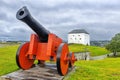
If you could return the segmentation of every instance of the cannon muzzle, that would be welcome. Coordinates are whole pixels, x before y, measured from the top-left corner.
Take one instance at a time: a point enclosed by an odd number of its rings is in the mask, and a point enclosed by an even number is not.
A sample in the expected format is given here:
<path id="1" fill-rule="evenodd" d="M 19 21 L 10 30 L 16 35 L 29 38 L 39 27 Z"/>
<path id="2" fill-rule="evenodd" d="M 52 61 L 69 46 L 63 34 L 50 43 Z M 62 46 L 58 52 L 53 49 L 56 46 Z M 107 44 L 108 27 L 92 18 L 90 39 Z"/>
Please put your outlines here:
<path id="1" fill-rule="evenodd" d="M 24 7 L 19 10 L 18 11 L 16 15 L 17 19 L 21 20 L 22 21 L 28 25 L 35 33 L 36 31 L 37 36 L 38 35 L 41 42 L 47 42 L 48 40 L 48 36 L 50 32 L 47 30 L 33 18 L 26 7 Z"/>

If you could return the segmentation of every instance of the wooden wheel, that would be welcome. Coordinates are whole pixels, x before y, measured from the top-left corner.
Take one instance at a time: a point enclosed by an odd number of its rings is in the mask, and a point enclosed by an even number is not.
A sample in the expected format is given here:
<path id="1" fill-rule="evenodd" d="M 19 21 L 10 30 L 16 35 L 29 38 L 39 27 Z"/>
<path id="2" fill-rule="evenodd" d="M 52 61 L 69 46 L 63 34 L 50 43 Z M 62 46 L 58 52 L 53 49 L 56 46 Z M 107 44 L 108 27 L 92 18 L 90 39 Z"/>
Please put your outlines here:
<path id="1" fill-rule="evenodd" d="M 69 54 L 68 45 L 64 43 L 60 44 L 60 46 L 58 47 L 57 56 L 57 61 L 56 62 L 57 66 L 57 70 L 59 74 L 63 76 L 64 75 L 66 75 L 68 71 L 69 59 Z"/>
<path id="2" fill-rule="evenodd" d="M 34 63 L 34 60 L 33 59 L 29 59 L 27 55 L 26 55 L 28 51 L 29 47 L 29 43 L 28 42 L 23 44 L 18 48 L 18 50 L 16 54 L 16 62 L 18 66 L 19 67 L 23 69 L 28 69 L 32 67 Z"/>

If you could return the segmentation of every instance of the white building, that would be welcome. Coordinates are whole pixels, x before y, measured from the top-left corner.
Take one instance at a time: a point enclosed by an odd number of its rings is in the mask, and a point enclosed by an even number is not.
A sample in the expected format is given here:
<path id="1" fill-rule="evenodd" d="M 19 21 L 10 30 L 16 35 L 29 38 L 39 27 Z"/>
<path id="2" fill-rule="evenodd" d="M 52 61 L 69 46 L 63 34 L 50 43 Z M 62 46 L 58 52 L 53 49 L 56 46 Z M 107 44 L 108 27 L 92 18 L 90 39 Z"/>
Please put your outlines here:
<path id="1" fill-rule="evenodd" d="M 90 37 L 88 32 L 87 32 L 83 29 L 74 29 L 76 30 L 72 30 L 72 31 L 68 33 L 68 43 L 75 43 L 79 44 L 90 45 Z"/>

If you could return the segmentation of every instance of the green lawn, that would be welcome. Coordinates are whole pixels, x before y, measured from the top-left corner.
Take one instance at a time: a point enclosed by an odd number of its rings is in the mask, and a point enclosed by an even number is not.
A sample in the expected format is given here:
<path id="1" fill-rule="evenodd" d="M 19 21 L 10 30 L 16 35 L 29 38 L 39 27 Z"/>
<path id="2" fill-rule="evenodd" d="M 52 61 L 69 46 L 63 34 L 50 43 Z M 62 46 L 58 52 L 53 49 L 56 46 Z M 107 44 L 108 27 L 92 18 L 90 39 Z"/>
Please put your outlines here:
<path id="1" fill-rule="evenodd" d="M 120 69 L 119 71 L 120 67 L 120 58 L 108 58 L 104 60 L 90 61 L 77 61 L 75 64 L 77 68 L 75 71 L 76 72 L 71 73 L 71 75 L 67 78 L 64 80 L 116 80 L 120 79 Z M 0 76 L 14 71 L 19 69 L 16 64 L 15 55 L 16 57 L 16 52 L 19 46 L 20 45 L 6 45 L 1 47 L 0 48 Z M 103 50 L 104 53 L 106 51 L 107 54 L 108 50 L 107 52 L 104 48 L 89 46 L 87 46 L 88 51 L 93 52 L 92 54 L 94 53 L 94 55 L 96 54 L 98 55 L 97 53 L 101 54 L 103 53 L 98 53 Z M 75 46 L 70 45 L 70 50 L 75 50 L 76 48 L 76 52 L 80 49 L 84 51 L 85 48 L 86 50 L 86 46 L 80 46 L 76 44 L 76 46 Z M 95 53 L 94 52 L 95 51 Z"/>
<path id="2" fill-rule="evenodd" d="M 18 48 L 19 45 L 6 45 L 2 47 L 0 47 L 0 77 L 2 75 L 16 70 L 19 69 L 16 64 L 15 58 L 16 54 L 16 52 Z"/>
<path id="3" fill-rule="evenodd" d="M 70 74 L 68 78 L 67 76 L 64 80 L 120 80 L 120 58 L 108 58 L 103 60 L 89 61 L 78 61 L 75 63 L 76 67 L 75 71 Z"/>
<path id="4" fill-rule="evenodd" d="M 72 44 L 70 45 L 69 46 L 69 50 L 72 52 L 77 52 L 75 53 L 80 52 L 84 52 L 89 51 L 91 56 L 97 56 L 106 54 L 111 53 L 103 47 L 89 46 L 87 46 L 79 44 Z"/>

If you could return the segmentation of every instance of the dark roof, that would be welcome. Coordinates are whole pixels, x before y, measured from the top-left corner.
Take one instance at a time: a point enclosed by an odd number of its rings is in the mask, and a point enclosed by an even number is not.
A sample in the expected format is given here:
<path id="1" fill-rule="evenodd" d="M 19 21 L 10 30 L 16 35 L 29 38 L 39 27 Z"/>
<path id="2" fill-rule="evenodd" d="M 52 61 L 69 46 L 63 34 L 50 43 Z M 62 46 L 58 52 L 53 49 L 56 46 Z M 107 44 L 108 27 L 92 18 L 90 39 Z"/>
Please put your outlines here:
<path id="1" fill-rule="evenodd" d="M 88 32 L 83 29 L 77 29 L 70 31 L 69 34 L 74 33 L 83 33 L 90 34 Z"/>

